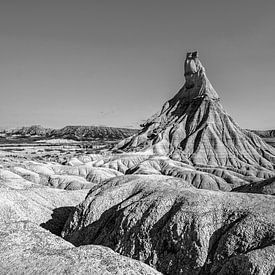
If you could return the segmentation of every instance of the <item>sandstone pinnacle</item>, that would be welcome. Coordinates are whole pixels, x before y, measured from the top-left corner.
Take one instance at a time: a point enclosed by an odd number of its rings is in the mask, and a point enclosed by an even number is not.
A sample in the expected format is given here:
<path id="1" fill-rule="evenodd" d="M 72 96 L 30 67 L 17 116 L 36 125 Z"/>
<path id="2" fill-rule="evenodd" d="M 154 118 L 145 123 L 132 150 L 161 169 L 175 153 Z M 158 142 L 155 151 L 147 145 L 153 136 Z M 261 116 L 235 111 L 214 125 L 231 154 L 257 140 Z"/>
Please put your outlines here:
<path id="1" fill-rule="evenodd" d="M 260 137 L 249 131 L 242 129 L 230 116 L 224 109 L 220 102 L 219 97 L 217 93 L 206 76 L 206 71 L 198 57 L 198 52 L 188 52 L 184 64 L 185 74 L 185 83 L 176 95 L 165 103 L 160 112 L 156 114 L 145 122 L 141 131 L 131 137 L 127 138 L 118 144 L 117 148 L 127 152 L 142 152 L 152 154 L 168 156 L 173 159 L 197 166 L 215 166 L 233 169 L 255 170 L 254 176 L 258 173 L 257 171 L 264 169 L 266 173 L 273 171 L 275 162 L 275 149 L 264 142 Z"/>

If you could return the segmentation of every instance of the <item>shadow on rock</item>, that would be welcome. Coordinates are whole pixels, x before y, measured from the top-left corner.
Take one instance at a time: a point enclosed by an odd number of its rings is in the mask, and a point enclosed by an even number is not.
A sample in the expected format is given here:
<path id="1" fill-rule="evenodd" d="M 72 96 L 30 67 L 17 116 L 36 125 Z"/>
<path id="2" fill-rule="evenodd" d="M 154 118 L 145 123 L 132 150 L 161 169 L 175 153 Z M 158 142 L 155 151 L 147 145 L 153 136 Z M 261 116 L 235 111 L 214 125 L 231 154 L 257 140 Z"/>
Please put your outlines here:
<path id="1" fill-rule="evenodd" d="M 61 232 L 68 218 L 70 213 L 76 208 L 74 207 L 61 207 L 53 209 L 52 218 L 46 222 L 39 225 L 43 228 L 58 236 L 61 236 Z"/>

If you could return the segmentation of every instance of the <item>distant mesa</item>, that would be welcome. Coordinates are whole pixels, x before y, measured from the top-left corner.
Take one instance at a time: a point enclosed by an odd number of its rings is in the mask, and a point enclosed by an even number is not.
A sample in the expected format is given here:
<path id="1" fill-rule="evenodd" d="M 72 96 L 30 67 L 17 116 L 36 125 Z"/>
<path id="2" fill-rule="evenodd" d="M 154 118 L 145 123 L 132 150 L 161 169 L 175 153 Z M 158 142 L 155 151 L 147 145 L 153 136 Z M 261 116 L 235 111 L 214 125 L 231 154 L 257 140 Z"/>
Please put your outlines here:
<path id="1" fill-rule="evenodd" d="M 267 173 L 273 170 L 275 162 L 275 149 L 267 144 L 257 135 L 247 130 L 241 129 L 237 124 L 226 112 L 220 103 L 220 98 L 208 79 L 206 75 L 206 71 L 198 57 L 198 52 L 188 52 L 184 64 L 185 74 L 184 72 L 185 83 L 176 95 L 164 104 L 161 111 L 146 121 L 142 126 L 143 128 L 135 135 L 124 140 L 117 145 L 116 149 L 122 150 L 128 152 L 134 152 L 141 151 L 145 153 L 169 156 L 172 159 L 185 162 L 197 166 L 217 166 L 227 168 L 241 169 L 245 171 L 255 170 L 260 170 Z"/>
<path id="2" fill-rule="evenodd" d="M 97 126 L 66 126 L 60 129 L 45 128 L 39 125 L 35 125 L 31 126 L 7 130 L 4 132 L 8 135 L 12 135 L 29 136 L 35 137 L 34 136 L 54 139 L 58 139 L 63 138 L 63 139 L 82 140 L 90 139 L 95 138 L 101 138 L 113 140 L 119 140 L 130 136 L 136 133 L 137 131 L 136 129 L 120 128 L 115 127 Z"/>

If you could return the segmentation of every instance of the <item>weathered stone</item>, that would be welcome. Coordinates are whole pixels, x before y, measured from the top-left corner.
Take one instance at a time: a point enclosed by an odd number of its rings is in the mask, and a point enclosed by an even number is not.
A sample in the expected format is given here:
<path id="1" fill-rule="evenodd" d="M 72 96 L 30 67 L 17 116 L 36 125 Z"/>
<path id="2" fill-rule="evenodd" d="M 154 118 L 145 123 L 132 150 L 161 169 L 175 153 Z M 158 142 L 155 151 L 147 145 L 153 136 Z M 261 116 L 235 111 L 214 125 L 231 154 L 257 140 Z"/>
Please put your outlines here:
<path id="1" fill-rule="evenodd" d="M 92 245 L 78 248 L 32 223 L 24 221 L 24 222 L 5 223 L 0 225 L 0 248 L 1 252 L 0 263 L 0 273 L 3 274 L 107 274 L 120 274 L 147 275 L 160 274 L 159 272 L 142 263 L 120 255 L 105 247 Z"/>
<path id="2" fill-rule="evenodd" d="M 62 233 L 63 237 L 76 245 L 93 244 L 108 246 L 119 253 L 142 261 L 156 268 L 166 274 L 216 274 L 223 269 L 233 257 L 241 257 L 246 254 L 247 259 L 254 259 L 249 253 L 255 250 L 259 251 L 272 245 L 275 239 L 274 197 L 270 196 L 199 190 L 183 180 L 164 176 L 143 176 L 137 175 L 114 178 L 91 190 L 84 202 L 71 213 Z M 267 263 L 266 270 L 272 270 L 275 266 L 275 261 L 268 262 L 273 256 L 268 254 L 261 259 Z M 253 267 L 258 264 L 253 262 Z M 249 272 L 248 268 L 243 272 Z"/>

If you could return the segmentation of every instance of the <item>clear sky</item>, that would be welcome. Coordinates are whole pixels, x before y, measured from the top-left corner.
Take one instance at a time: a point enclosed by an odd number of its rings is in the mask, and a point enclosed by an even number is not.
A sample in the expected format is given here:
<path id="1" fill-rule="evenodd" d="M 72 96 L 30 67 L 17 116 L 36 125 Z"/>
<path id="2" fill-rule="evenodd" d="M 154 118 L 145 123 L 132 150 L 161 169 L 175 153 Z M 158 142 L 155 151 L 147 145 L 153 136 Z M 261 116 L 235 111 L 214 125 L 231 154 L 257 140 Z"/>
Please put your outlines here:
<path id="1" fill-rule="evenodd" d="M 165 101 L 171 98 L 179 89 L 184 82 L 182 64 L 187 50 L 197 49 L 200 53 L 200 59 L 206 68 L 207 76 L 218 93 L 227 112 L 244 128 L 262 129 L 275 128 L 275 1 L 261 0 L 216 0 L 192 1 L 176 0 L 49 0 L 0 0 L 0 126 L 10 127 L 37 124 L 49 127 L 62 127 L 66 125 L 102 125 L 128 127 L 135 127 L 159 110 Z"/>

